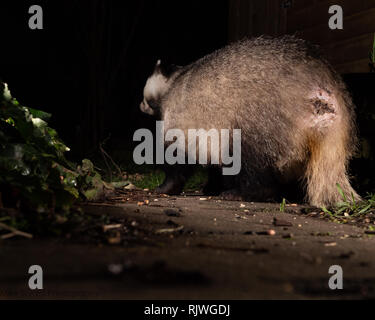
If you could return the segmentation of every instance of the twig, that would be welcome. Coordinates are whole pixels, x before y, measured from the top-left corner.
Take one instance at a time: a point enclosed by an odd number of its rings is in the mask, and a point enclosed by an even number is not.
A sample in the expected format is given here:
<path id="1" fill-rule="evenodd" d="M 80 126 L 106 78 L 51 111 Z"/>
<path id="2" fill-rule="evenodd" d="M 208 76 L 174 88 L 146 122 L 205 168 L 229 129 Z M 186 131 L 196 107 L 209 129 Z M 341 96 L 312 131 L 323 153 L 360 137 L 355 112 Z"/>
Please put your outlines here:
<path id="1" fill-rule="evenodd" d="M 107 159 L 106 158 L 104 149 L 103 149 L 101 144 L 99 144 L 99 148 L 101 152 L 101 154 L 107 168 L 108 173 L 109 175 L 109 179 L 111 183 L 112 181 L 112 170 L 108 163 Z"/>
<path id="2" fill-rule="evenodd" d="M 20 231 L 3 223 L 0 223 L 0 228 L 10 231 L 12 231 L 9 233 L 1 236 L 0 239 L 5 239 L 10 238 L 14 236 L 20 236 L 25 237 L 30 239 L 33 238 L 33 235 L 25 232 Z"/>
<path id="3" fill-rule="evenodd" d="M 108 153 L 103 149 L 102 144 L 100 144 L 100 149 L 102 153 L 105 156 L 110 160 L 113 165 L 117 170 L 118 171 L 120 176 L 122 176 L 122 172 L 120 167 L 119 167 Z"/>
<path id="4" fill-rule="evenodd" d="M 103 225 L 102 228 L 103 226 L 103 231 L 105 232 L 109 230 L 116 229 L 118 229 L 122 227 L 122 224 L 112 224 L 110 225 Z"/>

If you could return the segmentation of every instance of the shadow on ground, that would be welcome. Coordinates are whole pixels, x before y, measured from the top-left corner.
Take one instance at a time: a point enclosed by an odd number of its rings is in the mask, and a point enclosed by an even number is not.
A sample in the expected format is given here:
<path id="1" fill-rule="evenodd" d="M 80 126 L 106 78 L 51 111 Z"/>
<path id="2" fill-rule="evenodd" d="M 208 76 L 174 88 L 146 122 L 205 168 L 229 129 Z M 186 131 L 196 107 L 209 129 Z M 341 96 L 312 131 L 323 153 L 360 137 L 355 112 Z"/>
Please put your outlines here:
<path id="1" fill-rule="evenodd" d="M 108 215 L 115 223 L 100 225 L 101 236 L 93 240 L 89 230 L 82 230 L 79 236 L 61 238 L 28 240 L 18 239 L 0 242 L 0 299 L 24 298 L 39 298 L 60 299 L 64 298 L 177 299 L 268 299 L 375 298 L 375 240 L 372 235 L 365 234 L 363 226 L 334 223 L 324 218 L 318 209 L 289 204 L 282 213 L 278 204 L 225 201 L 215 198 L 206 198 L 196 195 L 170 197 L 135 191 L 121 194 L 104 203 L 87 204 L 84 208 L 86 214 L 96 216 Z M 36 264 L 42 266 L 44 274 L 44 289 L 37 291 L 28 290 L 28 267 Z M 328 285 L 329 275 L 328 270 L 331 265 L 341 265 L 344 275 L 344 290 L 329 290 Z"/>

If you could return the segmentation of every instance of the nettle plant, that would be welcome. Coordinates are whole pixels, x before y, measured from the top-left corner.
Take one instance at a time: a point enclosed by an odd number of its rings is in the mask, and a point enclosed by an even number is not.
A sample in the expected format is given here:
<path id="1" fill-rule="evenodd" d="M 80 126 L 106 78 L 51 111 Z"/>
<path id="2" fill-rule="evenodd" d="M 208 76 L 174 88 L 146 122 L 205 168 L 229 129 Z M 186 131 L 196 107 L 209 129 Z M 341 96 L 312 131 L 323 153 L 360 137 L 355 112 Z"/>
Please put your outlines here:
<path id="1" fill-rule="evenodd" d="M 42 212 L 68 211 L 74 202 L 78 199 L 94 199 L 103 191 L 104 185 L 100 175 L 95 171 L 92 163 L 86 159 L 82 161 L 82 165 L 78 166 L 66 159 L 65 154 L 69 149 L 59 138 L 56 131 L 46 123 L 52 116 L 48 113 L 23 106 L 12 97 L 6 83 L 0 83 L 0 207 L 10 207 L 23 210 L 30 210 Z"/>

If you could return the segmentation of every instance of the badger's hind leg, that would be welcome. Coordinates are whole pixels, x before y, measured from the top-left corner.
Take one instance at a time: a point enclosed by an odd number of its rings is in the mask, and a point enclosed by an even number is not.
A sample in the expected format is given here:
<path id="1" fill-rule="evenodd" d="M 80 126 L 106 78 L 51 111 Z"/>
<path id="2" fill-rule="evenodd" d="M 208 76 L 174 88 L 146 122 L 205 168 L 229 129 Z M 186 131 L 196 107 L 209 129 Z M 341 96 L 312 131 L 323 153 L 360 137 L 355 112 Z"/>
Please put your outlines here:
<path id="1" fill-rule="evenodd" d="M 355 132 L 353 122 L 352 108 L 351 101 L 346 92 L 340 91 L 333 93 L 327 90 L 319 89 L 313 91 L 309 98 L 311 110 L 310 116 L 306 120 L 308 153 L 309 153 L 305 175 L 307 199 L 310 204 L 318 207 L 325 206 L 331 206 L 342 200 L 340 193 L 337 187 L 339 185 L 348 199 L 354 198 L 359 201 L 361 199 L 353 189 L 350 184 L 347 172 L 348 161 L 353 153 L 354 148 L 353 144 Z"/>
<path id="2" fill-rule="evenodd" d="M 242 198 L 245 201 L 275 202 L 279 201 L 280 189 L 280 185 L 276 177 L 274 168 L 269 166 L 261 168 L 250 168 L 245 166 L 238 177 L 238 181 Z"/>
<path id="3" fill-rule="evenodd" d="M 207 170 L 208 176 L 207 182 L 204 187 L 202 192 L 206 195 L 215 196 L 219 195 L 223 188 L 223 179 L 222 170 L 220 167 L 216 166 L 209 166 Z"/>
<path id="4" fill-rule="evenodd" d="M 234 198 L 238 198 L 238 192 L 234 190 L 239 186 L 237 182 L 236 176 L 227 175 L 223 175 L 222 171 L 222 167 L 213 165 L 212 165 L 207 168 L 208 174 L 208 179 L 206 184 L 203 189 L 203 193 L 206 195 L 217 196 L 219 195 L 228 200 L 233 197 L 230 195 L 231 193 L 236 194 Z"/>
<path id="5" fill-rule="evenodd" d="M 213 166 L 208 169 L 208 182 L 202 191 L 206 195 L 212 195 L 216 196 L 219 195 L 221 199 L 231 201 L 277 201 L 278 190 L 278 183 L 271 173 L 271 169 L 257 170 L 251 170 L 251 174 L 248 170 L 244 169 L 237 175 L 233 176 L 227 175 L 229 176 L 222 175 L 222 168 Z"/>

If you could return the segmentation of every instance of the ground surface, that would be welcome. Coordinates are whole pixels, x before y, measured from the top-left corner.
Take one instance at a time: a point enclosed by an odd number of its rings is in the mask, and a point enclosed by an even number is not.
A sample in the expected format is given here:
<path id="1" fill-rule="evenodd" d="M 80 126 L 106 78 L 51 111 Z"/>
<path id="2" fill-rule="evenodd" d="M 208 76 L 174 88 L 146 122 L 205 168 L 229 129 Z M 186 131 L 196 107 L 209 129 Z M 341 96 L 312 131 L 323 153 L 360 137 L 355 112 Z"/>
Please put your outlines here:
<path id="1" fill-rule="evenodd" d="M 86 241 L 85 237 L 90 237 L 90 230 L 82 231 L 81 237 L 42 239 L 11 239 L 0 243 L 0 298 L 95 298 L 154 299 L 228 299 L 361 298 L 375 298 L 375 237 L 365 233 L 364 226 L 334 223 L 323 218 L 319 210 L 289 204 L 282 213 L 279 204 L 271 204 L 225 201 L 197 196 L 161 197 L 142 192 L 128 197 L 124 193 L 110 202 L 87 205 L 84 209 L 87 214 L 109 216 L 118 223 L 104 223 L 103 240 Z M 28 267 L 36 264 L 42 266 L 44 274 L 44 290 L 32 291 L 28 289 Z M 344 289 L 332 291 L 328 287 L 330 265 L 341 265 L 344 273 Z"/>

